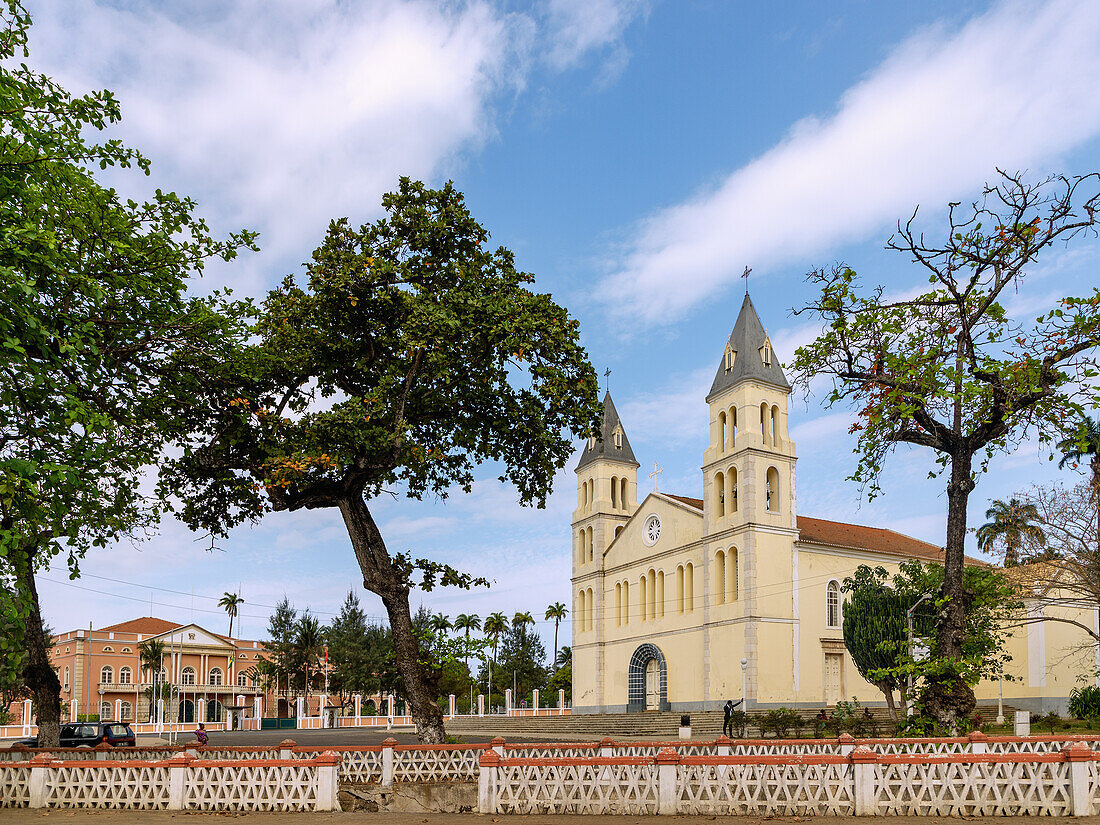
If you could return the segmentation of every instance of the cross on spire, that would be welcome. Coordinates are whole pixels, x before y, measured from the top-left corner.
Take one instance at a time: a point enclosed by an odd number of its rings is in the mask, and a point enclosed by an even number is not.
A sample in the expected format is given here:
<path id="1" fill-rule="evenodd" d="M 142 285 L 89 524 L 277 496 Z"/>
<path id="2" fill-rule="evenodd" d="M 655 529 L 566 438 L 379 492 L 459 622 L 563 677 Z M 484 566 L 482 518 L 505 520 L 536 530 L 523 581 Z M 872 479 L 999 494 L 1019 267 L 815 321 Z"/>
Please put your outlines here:
<path id="1" fill-rule="evenodd" d="M 605 392 L 609 392 L 609 377 L 612 372 L 611 368 L 607 368 L 604 372 L 605 382 Z"/>
<path id="2" fill-rule="evenodd" d="M 663 468 L 660 468 L 657 462 L 654 460 L 654 470 L 649 473 L 649 477 L 654 480 L 654 493 L 658 492 L 657 486 L 658 480 L 658 476 L 663 472 Z"/>
<path id="3" fill-rule="evenodd" d="M 750 267 L 745 266 L 744 270 L 741 276 L 746 282 L 745 284 L 746 294 L 747 296 L 749 289 L 749 285 L 748 281 L 749 275 L 752 271 Z"/>

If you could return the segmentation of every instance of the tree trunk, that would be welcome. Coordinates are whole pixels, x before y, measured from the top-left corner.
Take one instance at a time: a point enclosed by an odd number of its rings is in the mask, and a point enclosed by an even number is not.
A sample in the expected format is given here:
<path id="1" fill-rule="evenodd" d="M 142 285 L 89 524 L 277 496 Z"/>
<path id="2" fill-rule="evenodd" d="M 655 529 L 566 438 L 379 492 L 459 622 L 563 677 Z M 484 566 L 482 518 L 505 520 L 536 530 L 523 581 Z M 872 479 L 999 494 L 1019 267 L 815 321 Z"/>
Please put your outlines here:
<path id="1" fill-rule="evenodd" d="M 552 663 L 553 671 L 556 675 L 558 668 L 557 660 L 558 648 L 558 639 L 559 619 L 555 619 L 554 653 L 554 659 Z"/>
<path id="2" fill-rule="evenodd" d="M 368 508 L 360 496 L 356 495 L 340 501 L 339 505 L 364 579 L 364 586 L 381 598 L 388 614 L 395 652 L 395 662 L 402 679 L 419 740 L 431 744 L 441 744 L 446 740 L 442 712 L 436 703 L 435 687 L 421 662 L 420 645 L 414 633 L 409 603 L 409 588 L 402 572 L 394 568 L 383 539 Z"/>
<path id="3" fill-rule="evenodd" d="M 890 719 L 894 722 L 898 722 L 898 714 L 893 689 L 886 683 L 877 683 L 877 685 L 885 697 Z"/>
<path id="4" fill-rule="evenodd" d="M 958 659 L 962 657 L 966 631 L 966 618 L 970 597 L 964 586 L 964 547 L 966 531 L 968 497 L 974 486 L 971 470 L 972 454 L 965 447 L 953 456 L 951 462 L 951 477 L 948 487 L 948 511 L 945 550 L 945 576 L 941 591 L 946 601 L 938 617 L 935 656 L 939 659 Z M 972 690 L 956 673 L 946 672 L 927 684 L 921 697 L 924 710 L 951 731 L 958 731 L 960 720 L 967 719 L 977 703 Z"/>
<path id="5" fill-rule="evenodd" d="M 43 623 L 33 569 L 34 551 L 26 551 L 26 557 L 15 564 L 18 584 L 27 597 L 29 610 L 24 624 L 24 640 L 27 655 L 23 670 L 23 679 L 33 698 L 38 729 L 38 742 L 40 747 L 59 747 L 60 720 L 61 714 L 60 698 L 61 684 L 49 661 L 47 642 L 43 634 Z"/>

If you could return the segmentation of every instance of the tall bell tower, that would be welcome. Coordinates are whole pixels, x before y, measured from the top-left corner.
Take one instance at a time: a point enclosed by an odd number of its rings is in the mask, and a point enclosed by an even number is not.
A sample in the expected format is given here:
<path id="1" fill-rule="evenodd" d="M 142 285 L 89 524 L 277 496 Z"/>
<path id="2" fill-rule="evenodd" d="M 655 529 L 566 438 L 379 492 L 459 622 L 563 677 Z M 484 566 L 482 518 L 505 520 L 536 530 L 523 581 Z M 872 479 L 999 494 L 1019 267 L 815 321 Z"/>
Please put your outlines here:
<path id="1" fill-rule="evenodd" d="M 710 443 L 703 458 L 705 535 L 747 523 L 789 527 L 795 527 L 795 446 L 788 433 L 788 405 L 791 388 L 784 375 L 767 332 L 763 326 L 747 293 L 733 329 L 727 342 L 707 400 L 710 414 Z"/>
<path id="2" fill-rule="evenodd" d="M 574 702 L 583 706 L 602 706 L 604 702 L 604 624 L 601 618 L 605 612 L 604 553 L 637 508 L 637 462 L 609 392 L 604 397 L 600 438 L 589 438 L 577 467 L 578 499 L 572 522 L 572 589 L 573 595 L 572 636 L 574 686 Z M 582 673 L 595 678 L 589 692 L 581 693 L 577 677 Z"/>

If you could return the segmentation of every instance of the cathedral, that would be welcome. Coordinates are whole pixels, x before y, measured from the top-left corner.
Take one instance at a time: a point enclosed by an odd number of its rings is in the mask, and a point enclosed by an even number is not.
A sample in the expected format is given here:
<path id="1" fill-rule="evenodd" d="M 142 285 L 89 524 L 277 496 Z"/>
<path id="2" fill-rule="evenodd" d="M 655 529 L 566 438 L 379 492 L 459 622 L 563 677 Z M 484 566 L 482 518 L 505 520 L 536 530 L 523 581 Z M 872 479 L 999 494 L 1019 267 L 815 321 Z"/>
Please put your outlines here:
<path id="1" fill-rule="evenodd" d="M 842 632 L 842 581 L 860 565 L 882 566 L 892 574 L 905 559 L 943 562 L 942 548 L 887 529 L 799 515 L 796 491 L 796 446 L 789 436 L 788 405 L 791 389 L 750 298 L 746 295 L 707 396 L 711 438 L 702 458 L 702 498 L 652 491 L 639 504 L 638 463 L 609 393 L 605 396 L 601 438 L 587 441 L 577 467 L 578 498 L 572 524 L 572 597 L 573 713 L 719 709 L 727 699 L 745 698 L 745 708 L 790 707 L 815 708 L 855 697 L 865 704 L 885 704 L 882 694 L 860 676 L 845 648 Z M 1014 708 L 1061 709 L 1079 671 L 1062 656 L 1058 667 L 1046 667 L 1070 641 L 1063 625 L 1037 622 L 1015 632 L 1011 646 L 1019 679 L 1012 687 Z M 981 702 L 995 701 L 1002 686 L 983 684 L 977 690 Z M 1038 597 L 1027 605 L 1030 612 L 1048 609 Z"/>

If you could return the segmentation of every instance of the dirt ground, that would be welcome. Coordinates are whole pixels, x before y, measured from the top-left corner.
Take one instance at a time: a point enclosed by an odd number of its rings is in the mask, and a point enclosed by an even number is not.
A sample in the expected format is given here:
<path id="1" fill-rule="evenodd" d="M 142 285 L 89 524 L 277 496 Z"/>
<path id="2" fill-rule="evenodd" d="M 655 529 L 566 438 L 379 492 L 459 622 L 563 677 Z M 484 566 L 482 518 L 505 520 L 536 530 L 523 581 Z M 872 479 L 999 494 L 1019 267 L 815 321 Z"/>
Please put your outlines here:
<path id="1" fill-rule="evenodd" d="M 297 825 L 319 823 L 387 825 L 483 825 L 490 822 L 499 822 L 505 825 L 576 825 L 582 818 L 585 825 L 633 825 L 644 822 L 648 825 L 660 825 L 675 821 L 679 825 L 700 825 L 716 821 L 717 817 L 668 816 L 662 817 L 532 815 L 528 816 L 495 816 L 471 814 L 341 813 L 254 813 L 250 814 L 124 811 L 91 811 L 4 809 L 0 818 L 4 825 L 25 825 L 42 822 L 44 818 L 57 819 L 75 825 L 163 825 L 179 819 L 180 823 L 247 819 L 256 825 Z M 777 825 L 811 821 L 811 817 L 722 817 L 721 819 L 739 825 Z M 888 817 L 890 825 L 950 825 L 964 820 L 945 817 Z M 867 825 L 871 818 L 863 817 L 817 817 L 818 825 Z M 1047 817 L 1013 817 L 1017 825 L 1050 825 L 1051 819 Z M 1100 825 L 1100 817 L 1083 817 L 1073 821 L 1084 825 Z M 998 820 L 987 818 L 991 824 Z"/>

